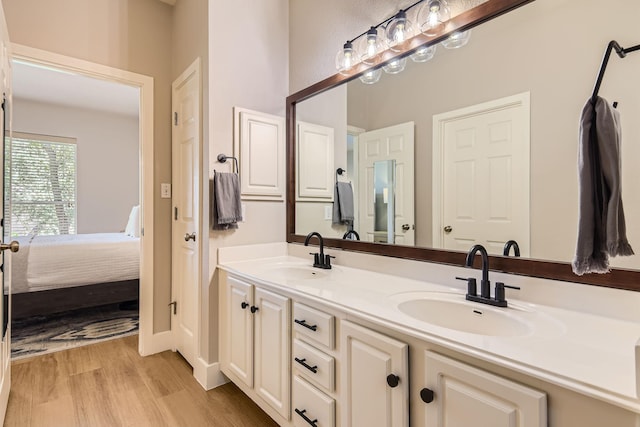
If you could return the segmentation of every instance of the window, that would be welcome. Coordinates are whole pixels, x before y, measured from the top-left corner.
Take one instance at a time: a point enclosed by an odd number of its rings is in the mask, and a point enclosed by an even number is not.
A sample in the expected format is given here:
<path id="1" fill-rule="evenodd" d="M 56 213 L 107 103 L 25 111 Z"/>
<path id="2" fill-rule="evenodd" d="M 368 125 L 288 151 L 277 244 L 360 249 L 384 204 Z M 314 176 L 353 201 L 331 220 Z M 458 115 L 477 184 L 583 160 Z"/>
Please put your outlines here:
<path id="1" fill-rule="evenodd" d="M 33 234 L 45 235 L 76 234 L 76 184 L 77 160 L 75 139 L 30 134 L 14 133 L 10 143 L 6 144 L 5 153 L 8 162 L 5 168 L 5 181 L 10 189 L 9 202 L 9 225 L 12 237 Z"/>

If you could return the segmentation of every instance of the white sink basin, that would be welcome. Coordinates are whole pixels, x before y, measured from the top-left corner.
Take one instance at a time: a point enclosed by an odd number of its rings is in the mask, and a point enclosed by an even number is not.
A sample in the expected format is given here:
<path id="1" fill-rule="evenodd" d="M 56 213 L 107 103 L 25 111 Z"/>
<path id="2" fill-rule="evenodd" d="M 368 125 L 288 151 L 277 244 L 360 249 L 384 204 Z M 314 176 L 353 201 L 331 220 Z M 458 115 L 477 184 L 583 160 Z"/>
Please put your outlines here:
<path id="1" fill-rule="evenodd" d="M 264 270 L 266 274 L 272 277 L 287 280 L 302 280 L 322 278 L 326 277 L 331 270 L 324 270 L 322 269 L 304 265 L 290 265 L 276 264 Z"/>
<path id="2" fill-rule="evenodd" d="M 524 318 L 528 313 L 508 308 L 499 308 L 472 302 L 466 301 L 464 295 L 432 292 L 434 293 L 425 292 L 421 293 L 414 293 L 398 294 L 395 300 L 400 300 L 397 306 L 398 310 L 411 317 L 424 322 L 446 328 L 468 333 L 491 336 L 522 336 L 532 334 L 535 324 Z"/>

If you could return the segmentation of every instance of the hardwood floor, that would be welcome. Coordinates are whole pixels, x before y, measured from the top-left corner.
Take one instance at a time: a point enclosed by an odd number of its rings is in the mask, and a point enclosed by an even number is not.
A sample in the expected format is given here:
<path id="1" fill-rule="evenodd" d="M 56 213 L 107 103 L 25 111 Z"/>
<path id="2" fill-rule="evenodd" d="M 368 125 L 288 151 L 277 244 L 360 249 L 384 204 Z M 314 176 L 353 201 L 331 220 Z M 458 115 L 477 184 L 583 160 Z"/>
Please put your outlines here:
<path id="1" fill-rule="evenodd" d="M 143 358 L 137 353 L 137 335 L 123 338 L 17 361 L 12 364 L 12 386 L 4 426 L 35 427 L 82 427 L 151 426 L 155 427 L 244 426 L 278 426 L 234 385 L 230 383 L 206 392 L 193 378 L 191 368 L 180 355 L 169 351 Z"/>

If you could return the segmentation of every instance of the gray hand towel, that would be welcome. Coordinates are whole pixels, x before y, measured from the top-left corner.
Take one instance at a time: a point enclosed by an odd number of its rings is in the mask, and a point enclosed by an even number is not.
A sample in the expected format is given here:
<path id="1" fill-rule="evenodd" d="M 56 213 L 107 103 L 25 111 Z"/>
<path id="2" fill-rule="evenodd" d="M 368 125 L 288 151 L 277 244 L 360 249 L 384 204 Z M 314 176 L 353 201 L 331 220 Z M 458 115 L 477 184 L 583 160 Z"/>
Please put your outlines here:
<path id="1" fill-rule="evenodd" d="M 337 182 L 334 191 L 334 199 L 332 221 L 333 224 L 344 224 L 348 225 L 353 223 L 354 219 L 354 209 L 353 190 L 350 182 Z"/>
<path id="2" fill-rule="evenodd" d="M 238 222 L 242 220 L 242 210 L 241 203 L 239 179 L 237 173 L 223 173 L 215 172 L 212 186 L 213 194 L 211 195 L 212 207 L 212 229 L 219 230 L 238 228 Z"/>
<path id="3" fill-rule="evenodd" d="M 609 269 L 608 256 L 627 255 L 634 255 L 626 236 L 626 228 L 621 195 L 620 147 L 621 133 L 619 113 L 604 98 L 598 97 L 594 105 L 589 99 L 582 112 L 580 130 L 578 175 L 579 181 L 579 215 L 576 254 L 572 264 L 574 274 L 581 275 L 587 273 L 607 273 Z"/>

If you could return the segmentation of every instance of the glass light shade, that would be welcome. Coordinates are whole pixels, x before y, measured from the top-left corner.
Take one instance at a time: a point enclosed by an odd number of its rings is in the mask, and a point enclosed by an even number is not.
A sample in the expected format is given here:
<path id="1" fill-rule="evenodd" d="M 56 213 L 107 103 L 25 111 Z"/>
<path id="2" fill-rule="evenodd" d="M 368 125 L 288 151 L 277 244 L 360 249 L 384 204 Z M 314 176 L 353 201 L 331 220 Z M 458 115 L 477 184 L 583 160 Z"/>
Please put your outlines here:
<path id="1" fill-rule="evenodd" d="M 373 84 L 377 83 L 380 79 L 382 74 L 382 69 L 380 68 L 376 68 L 378 69 L 369 70 L 364 73 L 360 78 L 360 81 L 365 84 Z"/>
<path id="2" fill-rule="evenodd" d="M 376 27 L 371 27 L 369 31 L 363 36 L 360 38 L 358 50 L 360 53 L 363 64 L 371 65 L 376 63 L 380 55 L 386 48 L 386 40 L 380 33 Z"/>
<path id="3" fill-rule="evenodd" d="M 415 62 L 426 62 L 433 58 L 436 51 L 436 45 L 432 45 L 430 46 L 423 46 L 417 49 L 414 53 L 409 56 Z"/>
<path id="4" fill-rule="evenodd" d="M 387 42 L 391 50 L 398 52 L 404 50 L 405 47 L 408 40 L 414 36 L 413 24 L 407 19 L 406 12 L 400 10 L 388 25 L 386 29 Z"/>
<path id="5" fill-rule="evenodd" d="M 446 0 L 429 0 L 421 6 L 417 14 L 417 22 L 420 27 L 420 31 L 426 35 L 431 36 L 440 34 L 444 29 L 445 23 L 451 18 L 450 9 Z"/>
<path id="6" fill-rule="evenodd" d="M 386 73 L 391 74 L 397 74 L 401 72 L 405 69 L 407 63 L 407 59 L 408 58 L 404 57 L 399 59 L 395 59 L 383 66 L 383 69 Z"/>
<path id="7" fill-rule="evenodd" d="M 471 33 L 471 29 L 463 32 L 456 32 L 454 33 L 446 39 L 441 42 L 444 47 L 448 49 L 454 49 L 459 48 L 464 46 L 468 43 Z"/>
<path id="8" fill-rule="evenodd" d="M 340 51 L 336 54 L 336 58 L 335 62 L 336 68 L 340 74 L 349 75 L 355 65 L 359 62 L 359 56 L 353 46 L 351 42 L 347 42 Z"/>

